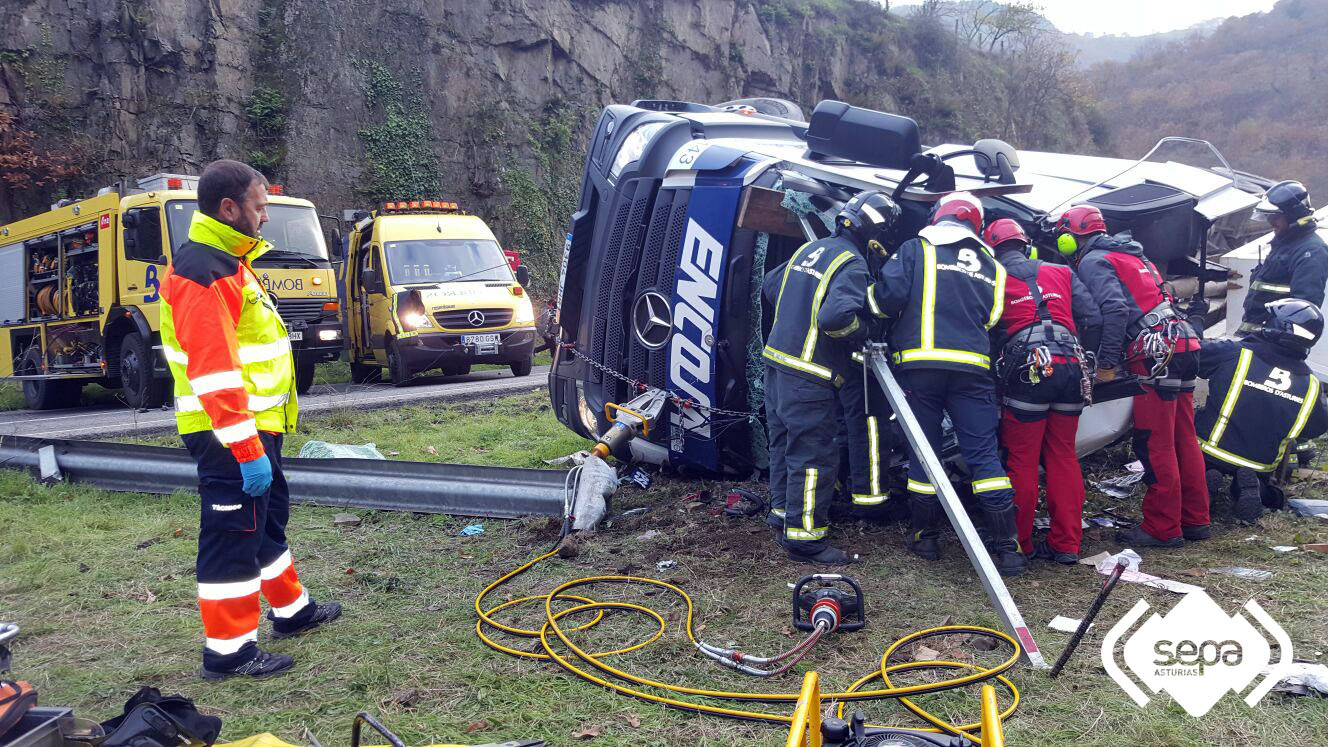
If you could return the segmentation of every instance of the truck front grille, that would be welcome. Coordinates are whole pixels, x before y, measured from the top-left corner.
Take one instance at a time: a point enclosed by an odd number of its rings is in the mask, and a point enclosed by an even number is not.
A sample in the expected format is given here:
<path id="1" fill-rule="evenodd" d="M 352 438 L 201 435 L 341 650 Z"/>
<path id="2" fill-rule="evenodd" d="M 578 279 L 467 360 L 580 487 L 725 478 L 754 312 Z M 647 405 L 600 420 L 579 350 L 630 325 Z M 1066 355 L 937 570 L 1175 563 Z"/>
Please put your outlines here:
<path id="1" fill-rule="evenodd" d="M 485 308 L 483 309 L 459 309 L 436 312 L 433 317 L 441 327 L 448 329 L 480 329 L 507 326 L 513 318 L 513 310 L 509 308 Z M 481 315 L 475 319 L 470 318 L 472 314 Z M 479 320 L 479 324 L 474 323 Z"/>
<path id="2" fill-rule="evenodd" d="M 329 299 L 279 299 L 277 301 L 277 309 L 284 323 L 289 324 L 296 321 L 310 323 L 318 321 L 324 315 L 323 308 L 324 304 L 328 303 Z"/>

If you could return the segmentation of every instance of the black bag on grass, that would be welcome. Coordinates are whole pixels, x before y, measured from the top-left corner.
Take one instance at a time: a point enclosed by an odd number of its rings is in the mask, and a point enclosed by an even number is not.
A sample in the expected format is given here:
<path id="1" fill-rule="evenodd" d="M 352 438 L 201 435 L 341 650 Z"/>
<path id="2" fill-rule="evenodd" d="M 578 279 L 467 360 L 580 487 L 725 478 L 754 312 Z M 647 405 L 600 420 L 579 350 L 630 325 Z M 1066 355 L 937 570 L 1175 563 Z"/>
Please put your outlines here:
<path id="1" fill-rule="evenodd" d="M 219 717 L 201 715 L 195 707 L 193 701 L 180 695 L 164 696 L 155 688 L 145 686 L 126 703 L 123 715 L 102 723 L 107 736 L 99 747 L 178 747 L 182 745 L 205 747 L 212 745 L 219 736 L 222 724 Z"/>

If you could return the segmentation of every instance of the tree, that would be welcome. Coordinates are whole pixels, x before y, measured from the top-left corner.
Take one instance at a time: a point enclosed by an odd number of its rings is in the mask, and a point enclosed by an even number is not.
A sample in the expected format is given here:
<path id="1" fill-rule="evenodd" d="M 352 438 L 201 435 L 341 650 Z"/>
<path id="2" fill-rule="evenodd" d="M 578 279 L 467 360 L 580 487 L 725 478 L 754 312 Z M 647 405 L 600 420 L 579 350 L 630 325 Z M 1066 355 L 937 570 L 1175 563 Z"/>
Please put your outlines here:
<path id="1" fill-rule="evenodd" d="M 976 48 L 991 52 L 1006 48 L 1007 42 L 1012 50 L 1031 38 L 1038 36 L 1037 31 L 1041 30 L 1044 22 L 1039 6 L 1029 2 L 1000 3 L 995 0 L 979 0 L 957 9 L 955 22 L 957 35 Z"/>
<path id="2" fill-rule="evenodd" d="M 39 150 L 35 144 L 36 136 L 32 131 L 19 127 L 15 116 L 0 111 L 0 181 L 11 192 L 25 191 L 53 185 L 78 175 L 80 171 L 72 155 Z"/>

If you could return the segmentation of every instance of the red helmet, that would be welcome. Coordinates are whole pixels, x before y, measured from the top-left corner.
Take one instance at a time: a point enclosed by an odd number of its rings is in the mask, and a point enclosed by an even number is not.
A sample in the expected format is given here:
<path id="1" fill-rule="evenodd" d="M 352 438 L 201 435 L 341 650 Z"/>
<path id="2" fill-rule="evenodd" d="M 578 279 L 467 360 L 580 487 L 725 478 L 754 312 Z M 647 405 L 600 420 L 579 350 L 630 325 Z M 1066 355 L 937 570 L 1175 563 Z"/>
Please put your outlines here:
<path id="1" fill-rule="evenodd" d="M 982 231 L 983 219 L 983 210 L 979 201 L 969 193 L 963 192 L 955 192 L 942 197 L 938 203 L 931 219 L 931 225 L 936 225 L 947 219 L 968 226 L 975 235 L 980 235 Z"/>
<path id="2" fill-rule="evenodd" d="M 988 225 L 983 236 L 984 242 L 989 246 L 994 248 L 1005 242 L 1016 240 L 1025 245 L 1029 243 L 1029 238 L 1020 224 L 1012 219 L 997 219 Z"/>
<path id="3" fill-rule="evenodd" d="M 1057 233 L 1068 233 L 1078 236 L 1086 236 L 1098 233 L 1106 233 L 1108 229 L 1103 216 L 1098 208 L 1090 205 L 1079 205 L 1066 210 L 1059 218 L 1056 228 Z"/>

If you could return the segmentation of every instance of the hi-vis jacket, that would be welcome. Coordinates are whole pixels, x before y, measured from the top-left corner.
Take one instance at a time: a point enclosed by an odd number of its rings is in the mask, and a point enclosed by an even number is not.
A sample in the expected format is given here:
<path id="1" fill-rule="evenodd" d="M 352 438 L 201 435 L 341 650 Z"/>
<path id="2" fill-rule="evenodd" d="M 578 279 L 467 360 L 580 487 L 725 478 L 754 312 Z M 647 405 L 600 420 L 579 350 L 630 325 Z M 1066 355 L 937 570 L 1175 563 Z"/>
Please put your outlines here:
<path id="1" fill-rule="evenodd" d="M 836 236 L 810 242 L 799 248 L 787 262 L 767 274 L 763 281 L 763 297 L 775 307 L 773 323 L 762 355 L 768 362 L 806 379 L 834 387 L 840 387 L 851 364 L 850 355 L 865 336 L 866 324 L 863 314 L 869 276 L 866 262 L 857 246 L 847 238 Z"/>
<path id="2" fill-rule="evenodd" d="M 189 240 L 176 251 L 161 285 L 161 331 L 163 351 L 173 375 L 177 426 L 181 434 L 211 430 L 222 444 L 228 446 L 238 461 L 247 463 L 264 455 L 258 431 L 281 433 L 295 429 L 298 409 L 289 336 L 273 302 L 258 281 L 249 263 L 272 247 L 266 242 L 243 234 L 197 211 L 189 229 Z"/>
<path id="3" fill-rule="evenodd" d="M 1264 304 L 1285 298 L 1298 298 L 1319 306 L 1323 305 L 1326 284 L 1328 280 L 1328 245 L 1317 235 L 1317 222 L 1309 220 L 1294 227 L 1283 237 L 1273 239 L 1269 253 L 1252 272 L 1240 330 L 1243 334 L 1256 332 L 1268 317 Z"/>
<path id="4" fill-rule="evenodd" d="M 1320 391 L 1320 383 L 1302 359 L 1292 357 L 1266 341 L 1251 338 L 1241 342 L 1222 340 L 1204 342 L 1200 355 L 1200 376 L 1210 381 L 1207 404 L 1196 416 L 1196 428 L 1201 448 L 1208 456 L 1236 467 L 1245 467 L 1260 472 L 1270 472 L 1281 462 L 1289 442 L 1298 438 L 1314 438 L 1328 431 L 1328 411 Z"/>
<path id="5" fill-rule="evenodd" d="M 969 231 L 946 223 L 924 228 L 917 238 L 906 241 L 883 267 L 879 280 L 869 289 L 869 303 L 873 312 L 894 317 L 890 339 L 894 361 L 901 370 L 916 368 L 939 368 L 970 372 L 990 371 L 991 330 L 1002 316 L 1007 271 L 996 261 L 990 249 Z"/>

